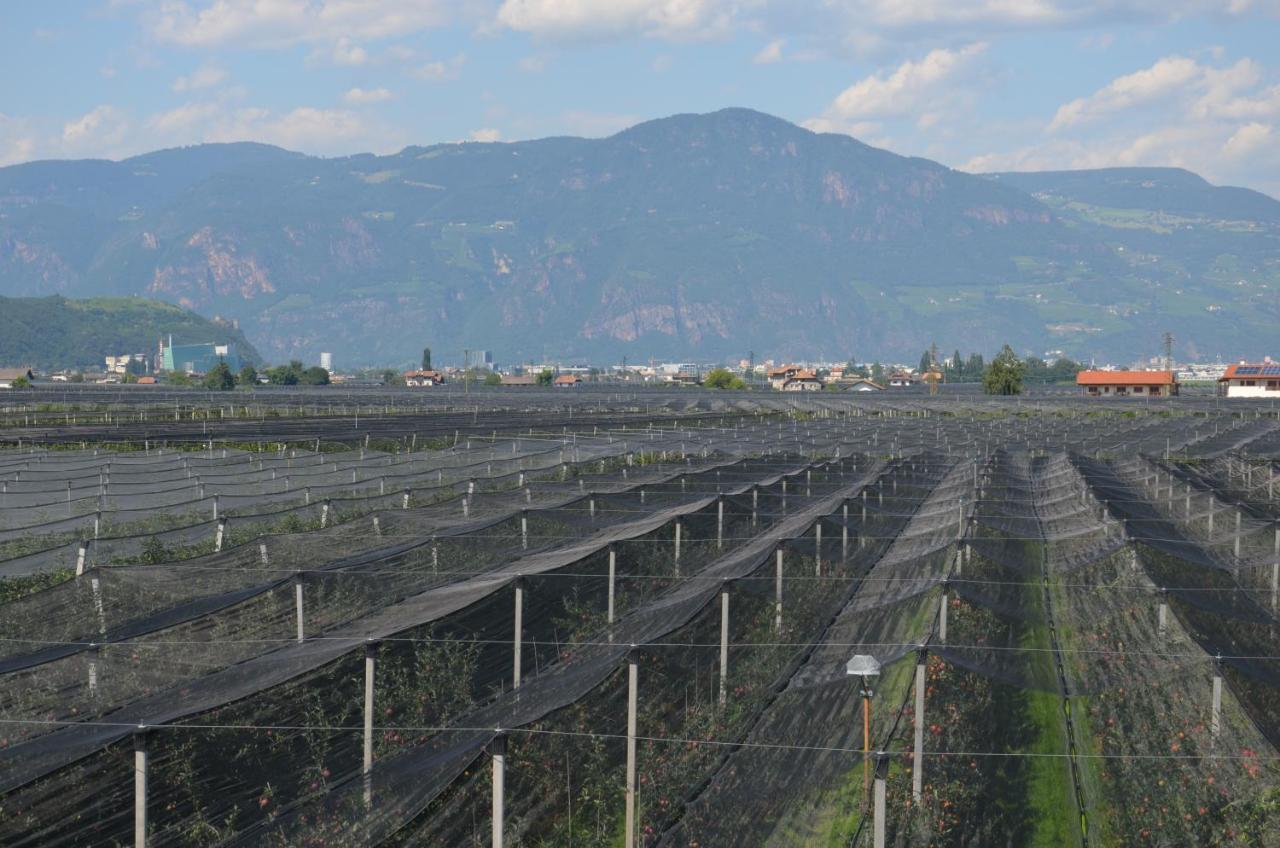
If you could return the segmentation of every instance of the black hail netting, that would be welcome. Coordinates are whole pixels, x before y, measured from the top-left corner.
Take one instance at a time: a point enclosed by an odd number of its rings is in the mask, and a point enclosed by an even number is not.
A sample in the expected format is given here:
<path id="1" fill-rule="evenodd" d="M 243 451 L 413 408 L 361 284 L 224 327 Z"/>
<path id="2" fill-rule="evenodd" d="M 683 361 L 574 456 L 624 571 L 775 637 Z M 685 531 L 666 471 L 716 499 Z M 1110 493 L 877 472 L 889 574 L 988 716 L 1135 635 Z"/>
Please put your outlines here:
<path id="1" fill-rule="evenodd" d="M 0 845 L 132 845 L 141 826 L 147 845 L 491 845 L 496 825 L 507 845 L 873 845 L 879 830 L 892 846 L 1280 844 L 1280 543 L 1275 416 L 1187 402 L 1125 406 L 1121 416 L 1098 404 L 821 398 L 724 403 L 692 393 L 654 408 L 634 399 L 603 400 L 570 422 L 537 410 L 538 432 L 499 433 L 497 406 L 453 413 L 429 440 L 400 429 L 390 406 L 354 437 L 301 435 L 301 423 L 240 416 L 261 440 L 168 436 L 127 451 L 106 447 L 119 436 L 0 453 Z M 146 423 L 147 411 L 109 406 L 102 431 Z M 165 427 L 206 420 L 194 406 Z M 888 798 L 882 818 L 874 816 L 877 780 Z"/>

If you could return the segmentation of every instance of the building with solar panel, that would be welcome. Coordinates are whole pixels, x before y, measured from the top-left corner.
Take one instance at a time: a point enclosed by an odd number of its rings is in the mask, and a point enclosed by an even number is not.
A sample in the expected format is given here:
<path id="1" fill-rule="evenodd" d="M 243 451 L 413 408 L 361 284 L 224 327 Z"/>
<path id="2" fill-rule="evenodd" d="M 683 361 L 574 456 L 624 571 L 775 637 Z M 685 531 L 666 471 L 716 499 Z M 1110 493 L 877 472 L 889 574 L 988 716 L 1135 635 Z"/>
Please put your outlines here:
<path id="1" fill-rule="evenodd" d="M 1222 377 L 1218 381 L 1218 395 L 1228 397 L 1244 397 L 1257 398 L 1261 397 L 1280 398 L 1280 364 L 1273 362 L 1269 358 L 1258 364 L 1239 364 L 1229 366 Z"/>

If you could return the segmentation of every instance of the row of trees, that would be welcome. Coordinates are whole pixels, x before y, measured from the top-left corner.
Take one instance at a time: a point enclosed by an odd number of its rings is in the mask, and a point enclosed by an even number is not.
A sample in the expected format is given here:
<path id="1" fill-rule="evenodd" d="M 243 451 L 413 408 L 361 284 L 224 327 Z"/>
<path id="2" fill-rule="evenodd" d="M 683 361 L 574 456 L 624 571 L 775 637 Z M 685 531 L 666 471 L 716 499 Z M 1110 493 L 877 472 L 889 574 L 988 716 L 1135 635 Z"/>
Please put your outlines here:
<path id="1" fill-rule="evenodd" d="M 270 384 L 277 385 L 328 385 L 331 379 L 328 370 L 318 366 L 305 367 L 300 360 L 291 360 L 288 364 L 269 368 L 262 372 Z M 259 372 L 251 365 L 244 365 L 238 373 L 233 372 L 224 360 L 204 375 L 203 386 L 208 390 L 231 390 L 239 386 L 255 386 L 259 381 Z M 173 375 L 170 382 L 182 383 L 181 377 Z"/>
<path id="2" fill-rule="evenodd" d="M 1021 394 L 1025 383 L 1051 383 L 1072 381 L 1084 366 L 1064 356 L 1050 365 L 1037 357 L 1027 357 L 1021 360 L 1007 343 L 988 367 L 983 371 L 982 381 L 986 394 L 1005 395 Z"/>

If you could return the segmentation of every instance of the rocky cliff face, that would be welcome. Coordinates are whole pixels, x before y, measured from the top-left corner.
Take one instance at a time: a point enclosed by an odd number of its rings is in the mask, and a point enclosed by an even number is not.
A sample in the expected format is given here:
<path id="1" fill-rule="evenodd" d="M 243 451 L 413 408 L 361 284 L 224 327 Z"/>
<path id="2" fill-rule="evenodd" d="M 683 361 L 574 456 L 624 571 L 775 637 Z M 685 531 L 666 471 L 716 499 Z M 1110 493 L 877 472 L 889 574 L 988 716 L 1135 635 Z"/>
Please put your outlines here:
<path id="1" fill-rule="evenodd" d="M 309 357 L 324 348 L 350 363 L 409 363 L 427 343 L 440 352 L 489 347 L 503 362 L 542 357 L 716 358 L 731 355 L 902 357 L 913 361 L 930 342 L 987 350 L 1007 341 L 1030 353 L 1058 347 L 1079 356 L 1123 356 L 1154 348 L 1165 326 L 1208 349 L 1225 333 L 1246 341 L 1265 334 L 1266 313 L 1238 306 L 1241 286 L 1280 285 L 1275 228 L 1254 196 L 1241 209 L 1260 220 L 1255 227 L 1213 228 L 1207 219 L 1171 239 L 1114 214 L 1068 195 L 1094 185 L 1087 176 L 1038 184 L 964 174 L 927 160 L 901 157 L 842 136 L 815 134 L 757 112 L 727 110 L 653 121 L 601 140 L 562 138 L 507 144 L 456 144 L 409 148 L 396 155 L 321 160 L 258 145 L 215 145 L 162 152 L 123 162 L 34 163 L 0 170 L 0 294 L 142 294 L 238 319 L 268 358 Z M 1214 216 L 1240 196 L 1216 194 Z M 1164 194 L 1207 187 L 1172 181 Z"/>

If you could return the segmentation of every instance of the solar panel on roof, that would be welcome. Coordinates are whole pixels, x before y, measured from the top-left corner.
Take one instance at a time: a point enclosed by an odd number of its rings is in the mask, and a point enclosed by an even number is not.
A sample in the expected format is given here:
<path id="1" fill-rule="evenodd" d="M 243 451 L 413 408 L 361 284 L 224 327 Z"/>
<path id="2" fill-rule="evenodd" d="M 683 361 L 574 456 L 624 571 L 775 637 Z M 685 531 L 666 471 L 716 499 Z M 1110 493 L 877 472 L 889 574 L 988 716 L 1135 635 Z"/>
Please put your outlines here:
<path id="1" fill-rule="evenodd" d="M 1272 376 L 1276 376 L 1280 375 L 1280 365 L 1270 365 L 1263 367 L 1262 372 L 1263 375 Z"/>
<path id="2" fill-rule="evenodd" d="M 1255 375 L 1260 373 L 1261 368 L 1257 366 L 1241 366 L 1236 369 L 1236 375 Z"/>

